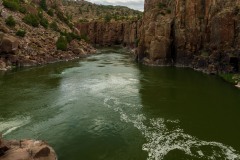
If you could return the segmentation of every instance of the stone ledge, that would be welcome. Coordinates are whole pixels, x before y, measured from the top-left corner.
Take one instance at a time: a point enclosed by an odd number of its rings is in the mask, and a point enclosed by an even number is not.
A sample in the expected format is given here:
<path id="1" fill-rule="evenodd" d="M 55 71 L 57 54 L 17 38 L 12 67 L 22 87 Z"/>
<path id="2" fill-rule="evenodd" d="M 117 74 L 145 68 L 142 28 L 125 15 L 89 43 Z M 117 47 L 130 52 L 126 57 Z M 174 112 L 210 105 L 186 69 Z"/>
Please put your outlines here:
<path id="1" fill-rule="evenodd" d="M 18 141 L 16 140 L 12 140 L 8 141 L 0 139 L 0 159 L 3 160 L 17 160 L 21 159 L 28 160 L 57 160 L 57 156 L 55 152 L 52 147 L 49 146 L 46 142 L 37 140 L 22 140 Z"/>

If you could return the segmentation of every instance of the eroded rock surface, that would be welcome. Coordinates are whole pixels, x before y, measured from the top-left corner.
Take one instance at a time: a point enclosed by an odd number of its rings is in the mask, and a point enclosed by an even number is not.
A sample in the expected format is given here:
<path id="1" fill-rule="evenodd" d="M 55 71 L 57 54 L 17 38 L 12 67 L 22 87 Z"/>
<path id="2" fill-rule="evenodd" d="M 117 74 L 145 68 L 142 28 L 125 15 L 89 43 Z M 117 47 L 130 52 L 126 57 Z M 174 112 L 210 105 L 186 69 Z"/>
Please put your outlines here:
<path id="1" fill-rule="evenodd" d="M 17 38 L 14 37 L 0 32 L 0 52 L 8 53 L 12 53 L 18 49 L 19 42 Z"/>
<path id="2" fill-rule="evenodd" d="M 131 21 L 127 22 L 110 22 L 109 23 L 105 22 L 98 22 L 82 23 L 77 25 L 77 27 L 81 35 L 87 35 L 90 40 L 91 43 L 96 44 L 103 46 L 110 46 L 120 44 L 128 45 L 129 46 L 134 47 L 138 41 L 139 36 L 140 38 L 140 33 L 141 21 Z"/>
<path id="3" fill-rule="evenodd" d="M 190 0 L 145 0 L 145 13 L 143 18 L 142 31 L 137 55 L 139 59 L 152 64 L 163 64 L 170 65 L 174 64 L 181 65 L 190 66 L 194 68 L 203 69 L 209 72 L 230 72 L 239 70 L 240 54 L 240 38 L 239 34 L 240 22 L 240 15 L 239 11 L 240 7 L 240 0 L 198 0 L 194 1 Z"/>
<path id="4" fill-rule="evenodd" d="M 57 157 L 55 152 L 52 147 L 51 147 L 46 143 L 42 141 L 30 140 L 22 140 L 18 141 L 14 140 L 10 141 L 0 140 L 0 159 L 3 160 L 57 160 Z"/>

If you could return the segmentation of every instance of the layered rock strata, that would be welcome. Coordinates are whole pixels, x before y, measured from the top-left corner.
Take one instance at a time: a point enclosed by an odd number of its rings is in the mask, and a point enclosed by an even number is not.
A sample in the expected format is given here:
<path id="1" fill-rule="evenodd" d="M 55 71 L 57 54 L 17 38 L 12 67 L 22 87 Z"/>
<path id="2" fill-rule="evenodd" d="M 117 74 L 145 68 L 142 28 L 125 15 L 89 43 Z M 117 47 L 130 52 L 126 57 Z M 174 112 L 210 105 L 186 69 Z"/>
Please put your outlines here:
<path id="1" fill-rule="evenodd" d="M 240 25 L 240 0 L 198 0 L 194 1 L 190 0 L 145 0 L 145 11 L 143 19 L 142 28 L 139 47 L 138 46 L 137 58 L 144 61 L 146 63 L 162 65 L 168 65 L 177 64 L 205 70 L 210 73 L 223 72 L 231 72 L 239 70 L 240 54 L 240 37 L 239 33 Z"/>
<path id="2" fill-rule="evenodd" d="M 87 35 L 89 39 L 92 44 L 97 44 L 103 46 L 108 46 L 120 44 L 127 45 L 132 47 L 136 46 L 139 40 L 140 34 L 141 21 L 130 21 L 128 22 L 108 22 L 110 23 L 104 22 L 96 22 L 82 23 L 77 25 L 78 30 L 79 30 L 81 35 Z"/>

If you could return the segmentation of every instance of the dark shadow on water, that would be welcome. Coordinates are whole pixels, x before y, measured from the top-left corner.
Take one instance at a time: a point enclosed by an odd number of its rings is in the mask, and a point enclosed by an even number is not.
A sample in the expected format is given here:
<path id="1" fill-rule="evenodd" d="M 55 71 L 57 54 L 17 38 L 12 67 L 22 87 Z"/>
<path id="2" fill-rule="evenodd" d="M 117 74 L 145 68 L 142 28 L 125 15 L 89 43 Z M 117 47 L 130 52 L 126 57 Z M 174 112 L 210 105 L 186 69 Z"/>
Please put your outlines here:
<path id="1" fill-rule="evenodd" d="M 221 142 L 222 143 L 231 146 L 240 152 L 240 145 L 238 141 L 240 138 L 240 122 L 239 118 L 240 112 L 240 90 L 226 83 L 216 76 L 211 76 L 196 72 L 191 69 L 187 69 L 171 67 L 149 67 L 140 65 L 140 68 L 142 76 L 140 82 L 141 85 L 140 94 L 143 106 L 143 110 L 151 117 L 162 117 L 166 119 L 176 120 L 176 119 L 180 120 L 180 124 L 186 133 L 195 136 L 201 140 Z"/>

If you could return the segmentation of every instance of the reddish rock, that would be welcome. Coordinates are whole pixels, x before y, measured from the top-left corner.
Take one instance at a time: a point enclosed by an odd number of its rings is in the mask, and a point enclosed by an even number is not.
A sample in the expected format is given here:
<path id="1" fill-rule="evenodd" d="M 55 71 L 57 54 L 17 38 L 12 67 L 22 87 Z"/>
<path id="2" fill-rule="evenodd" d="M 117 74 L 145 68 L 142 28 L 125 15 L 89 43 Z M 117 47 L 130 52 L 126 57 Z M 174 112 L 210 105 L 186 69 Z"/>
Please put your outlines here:
<path id="1" fill-rule="evenodd" d="M 0 157 L 1 160 L 18 160 L 22 159 L 27 160 L 57 160 L 57 158 L 56 154 L 52 148 L 46 143 L 42 141 L 28 140 L 15 141 L 17 140 L 9 141 L 7 141 L 1 140 L 0 147 L 3 152 L 3 153 Z M 3 150 L 4 146 L 7 149 Z"/>
<path id="2" fill-rule="evenodd" d="M 142 27 L 140 35 L 140 42 L 139 47 L 144 48 L 144 50 L 139 50 L 138 54 L 140 58 L 148 57 L 151 61 L 166 64 L 174 62 L 177 64 L 182 64 L 192 66 L 197 64 L 198 59 L 202 62 L 201 58 L 196 59 L 195 56 L 201 56 L 202 52 L 208 52 L 209 54 L 206 61 L 211 63 L 205 63 L 204 66 L 210 70 L 215 72 L 231 68 L 230 67 L 229 56 L 239 57 L 240 41 L 239 29 L 240 27 L 240 16 L 239 12 L 240 4 L 240 0 L 231 0 L 227 1 L 223 0 L 213 0 L 205 1 L 196 0 L 198 1 L 175 0 L 171 1 L 167 0 L 145 0 L 145 10 Z M 217 58 L 213 59 L 211 54 L 218 54 Z M 240 62 L 239 58 L 237 63 Z"/>
<path id="3" fill-rule="evenodd" d="M 77 27 L 81 35 L 87 35 L 91 43 L 100 45 L 105 46 L 109 46 L 113 45 L 122 44 L 131 46 L 135 46 L 134 45 L 139 36 L 139 30 L 141 25 L 141 21 L 134 21 L 132 22 L 108 22 L 110 23 L 102 22 L 96 22 L 82 23 L 77 25 Z"/>
<path id="4" fill-rule="evenodd" d="M 0 52 L 8 53 L 12 53 L 16 51 L 18 49 L 19 41 L 18 39 L 12 36 L 5 34 L 1 34 L 0 37 Z"/>

